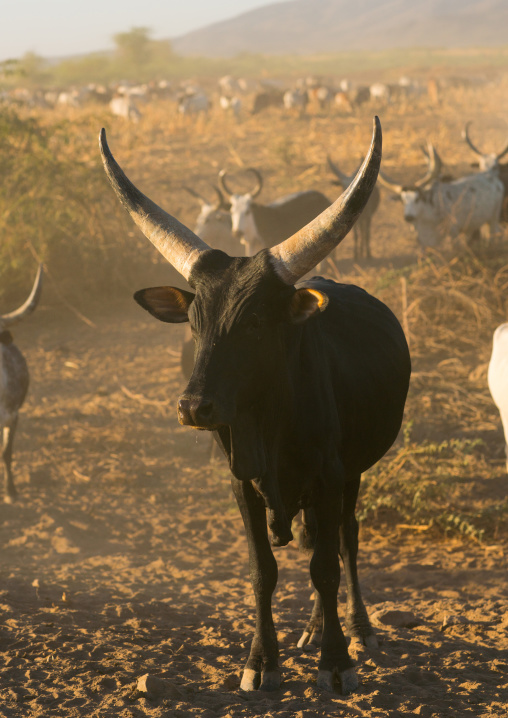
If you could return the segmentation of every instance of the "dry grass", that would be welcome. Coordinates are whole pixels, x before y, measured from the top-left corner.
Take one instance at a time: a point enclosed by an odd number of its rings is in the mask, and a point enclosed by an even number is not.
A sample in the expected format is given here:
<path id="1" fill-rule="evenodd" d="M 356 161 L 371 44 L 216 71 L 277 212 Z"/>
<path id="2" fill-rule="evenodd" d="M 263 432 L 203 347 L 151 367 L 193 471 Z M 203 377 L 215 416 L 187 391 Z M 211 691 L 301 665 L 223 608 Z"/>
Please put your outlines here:
<path id="1" fill-rule="evenodd" d="M 506 77 L 493 86 L 450 92 L 438 109 L 429 105 L 425 97 L 399 107 L 367 108 L 354 117 L 310 110 L 306 118 L 288 117 L 276 109 L 255 117 L 244 115 L 239 123 L 215 109 L 208 117 L 180 118 L 169 100 L 143 109 L 142 122 L 134 126 L 112 118 L 104 108 L 58 109 L 20 117 L 5 113 L 0 147 L 9 171 L 0 195 L 2 303 L 9 305 L 29 282 L 34 270 L 31 248 L 46 261 L 51 278 L 67 300 L 83 309 L 95 298 L 122 294 L 172 275 L 124 216 L 102 174 L 97 146 L 98 129 L 105 125 L 112 150 L 133 181 L 148 195 L 192 227 L 198 206 L 181 188 L 186 183 L 206 193 L 222 167 L 238 173 L 238 182 L 245 181 L 240 170 L 253 165 L 261 170 L 266 182 L 261 200 L 269 200 L 289 192 L 314 187 L 334 197 L 324 158 L 328 152 L 347 172 L 354 170 L 368 145 L 373 111 L 380 113 L 384 131 L 387 174 L 405 179 L 423 174 L 424 166 L 420 145 L 430 137 L 449 166 L 458 175 L 470 170 L 472 155 L 459 136 L 465 121 L 473 119 L 478 144 L 492 150 L 503 145 L 507 133 L 508 83 Z M 410 341 L 414 370 L 403 435 L 386 460 L 365 476 L 361 510 L 363 521 L 379 527 L 385 523 L 458 531 L 478 539 L 498 536 L 506 527 L 506 501 L 503 444 L 499 419 L 487 391 L 486 372 L 493 329 L 507 317 L 508 257 L 506 238 L 494 248 L 482 247 L 476 254 L 459 244 L 419 257 L 399 204 L 385 195 L 373 227 L 373 263 L 361 266 L 352 264 L 352 241 L 344 241 L 335 264 L 329 264 L 330 275 L 360 284 L 386 302 L 402 320 Z"/>

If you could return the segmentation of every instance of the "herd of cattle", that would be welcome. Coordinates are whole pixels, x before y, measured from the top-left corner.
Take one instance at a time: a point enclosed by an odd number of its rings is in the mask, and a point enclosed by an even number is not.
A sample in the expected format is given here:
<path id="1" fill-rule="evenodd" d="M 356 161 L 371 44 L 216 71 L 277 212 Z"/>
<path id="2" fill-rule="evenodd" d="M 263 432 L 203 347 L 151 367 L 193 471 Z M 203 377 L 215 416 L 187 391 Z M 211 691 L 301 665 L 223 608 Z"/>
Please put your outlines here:
<path id="1" fill-rule="evenodd" d="M 93 83 L 82 86 L 62 89 L 33 89 L 21 87 L 0 91 L 0 102 L 41 108 L 64 107 L 80 108 L 92 103 L 108 105 L 112 114 L 137 123 L 143 115 L 143 106 L 149 102 L 165 99 L 173 101 L 179 114 L 186 116 L 207 113 L 215 106 L 239 119 L 242 113 L 257 114 L 271 107 L 278 107 L 302 115 L 310 104 L 324 111 L 336 110 L 341 113 L 353 113 L 367 103 L 371 103 L 377 108 L 425 96 L 431 105 L 439 105 L 443 96 L 453 87 L 470 87 L 485 82 L 484 78 L 442 78 L 423 81 L 402 77 L 395 83 L 376 83 L 369 85 L 360 85 L 345 79 L 339 81 L 311 76 L 288 83 L 282 80 L 239 78 L 228 75 L 219 79 L 217 86 L 204 86 L 196 82 L 186 80 L 178 83 L 162 80 L 142 84 L 116 83 L 107 86 Z"/>
<path id="2" fill-rule="evenodd" d="M 157 319 L 171 323 L 188 322 L 192 331 L 193 359 L 187 386 L 177 404 L 180 424 L 212 432 L 230 465 L 233 489 L 245 526 L 249 550 L 251 577 L 256 599 L 256 628 L 240 686 L 244 691 L 279 689 L 281 679 L 271 601 L 277 580 L 277 566 L 270 544 L 281 547 L 292 541 L 292 519 L 303 511 L 303 546 L 314 550 L 309 569 L 317 593 L 313 609 L 298 646 L 322 644 L 317 683 L 320 688 L 333 691 L 336 678 L 344 695 L 357 689 L 358 683 L 344 633 L 373 648 L 378 644 L 362 600 L 357 572 L 358 525 L 354 515 L 361 475 L 387 452 L 400 430 L 410 376 L 409 351 L 401 325 L 387 306 L 360 288 L 310 275 L 354 228 L 356 258 L 370 258 L 370 226 L 381 199 L 376 179 L 402 199 L 405 219 L 413 225 L 421 246 L 436 246 L 445 236 L 464 234 L 469 242 L 478 239 L 482 225 L 489 224 L 491 238 L 497 236 L 506 194 L 506 168 L 500 162 L 508 147 L 496 155 L 484 155 L 473 145 L 467 126 L 463 137 L 480 159 L 480 172 L 453 180 L 442 177 L 442 161 L 433 145 L 427 145 L 425 177 L 409 185 L 397 184 L 380 173 L 382 139 L 377 117 L 368 155 L 354 177 L 343 174 L 334 160 L 328 158 L 334 181 L 345 190 L 333 204 L 321 192 L 310 190 L 279 198 L 267 205 L 257 202 L 263 183 L 259 171 L 250 169 L 255 185 L 249 193 L 234 193 L 226 170 L 219 173 L 215 202 L 209 202 L 189 186 L 185 189 L 202 204 L 194 233 L 134 187 L 113 157 L 102 130 L 99 145 L 107 177 L 119 199 L 143 233 L 189 284 L 193 292 L 167 286 L 139 290 L 134 299 Z M 16 495 L 11 469 L 12 445 L 19 410 L 29 385 L 25 360 L 13 343 L 8 327 L 34 310 L 41 292 L 42 271 L 40 267 L 30 296 L 19 309 L 0 318 L 0 415 L 3 426 L 7 500 Z M 496 329 L 488 383 L 508 433 L 508 324 Z M 343 631 L 336 611 L 340 575 L 339 554 L 344 564 L 348 598 Z"/>
<path id="3" fill-rule="evenodd" d="M 402 200 L 404 218 L 413 228 L 420 248 L 437 247 L 448 237 L 454 239 L 463 234 L 468 244 L 479 241 L 481 228 L 488 224 L 490 240 L 494 240 L 502 234 L 501 223 L 508 223 L 508 165 L 499 162 L 508 151 L 508 145 L 496 154 L 483 154 L 471 141 L 468 124 L 463 131 L 464 139 L 479 158 L 479 172 L 455 179 L 443 174 L 443 163 L 435 147 L 430 142 L 425 150 L 427 169 L 423 177 L 409 184 L 400 184 L 390 180 L 381 170 L 378 182 Z M 194 230 L 204 241 L 231 254 L 243 253 L 248 256 L 264 248 L 273 246 L 314 218 L 332 203 L 325 195 L 315 190 L 306 190 L 278 198 L 265 205 L 256 200 L 264 183 L 258 169 L 248 168 L 246 172 L 254 177 L 253 190 L 241 194 L 231 189 L 225 169 L 219 173 L 218 180 L 220 187 L 212 185 L 215 201 L 208 200 L 191 187 L 184 188 L 197 199 L 201 206 Z M 371 222 L 380 203 L 380 191 L 376 185 L 361 216 L 354 226 L 354 256 L 356 260 L 371 257 Z M 336 162 L 329 157 L 328 165 L 334 176 L 333 182 L 346 190 L 355 176 L 343 173 Z"/>

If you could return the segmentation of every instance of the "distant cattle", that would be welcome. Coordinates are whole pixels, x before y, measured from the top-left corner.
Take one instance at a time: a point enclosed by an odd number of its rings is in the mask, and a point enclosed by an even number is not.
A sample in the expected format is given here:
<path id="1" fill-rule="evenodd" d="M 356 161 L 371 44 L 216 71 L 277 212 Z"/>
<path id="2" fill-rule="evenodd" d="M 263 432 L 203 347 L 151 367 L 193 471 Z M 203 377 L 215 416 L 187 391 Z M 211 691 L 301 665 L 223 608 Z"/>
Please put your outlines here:
<path id="1" fill-rule="evenodd" d="M 219 105 L 225 112 L 229 112 L 237 119 L 239 119 L 242 106 L 242 102 L 240 98 L 236 96 L 231 97 L 229 96 L 221 95 L 219 99 Z"/>
<path id="2" fill-rule="evenodd" d="M 274 89 L 272 90 L 266 90 L 256 93 L 253 99 L 251 113 L 256 114 L 265 110 L 270 107 L 283 107 L 283 99 L 284 93 L 282 90 Z"/>
<path id="3" fill-rule="evenodd" d="M 233 234 L 245 247 L 245 255 L 250 256 L 264 248 L 273 246 L 289 236 L 312 220 L 330 205 L 330 200 L 320 192 L 314 190 L 298 192 L 290 195 L 284 196 L 269 204 L 262 204 L 254 200 L 262 190 L 262 177 L 258 170 L 248 167 L 248 171 L 256 178 L 256 185 L 254 189 L 247 193 L 240 194 L 232 192 L 229 188 L 226 181 L 226 171 L 222 170 L 219 177 L 223 191 L 227 194 L 231 207 L 232 230 Z"/>
<path id="4" fill-rule="evenodd" d="M 207 95 L 203 92 L 197 92 L 194 94 L 187 94 L 179 98 L 178 109 L 179 113 L 185 116 L 201 114 L 207 113 L 210 107 L 210 103 Z"/>
<path id="5" fill-rule="evenodd" d="M 17 495 L 11 467 L 12 461 L 13 442 L 18 421 L 18 414 L 27 393 L 29 382 L 29 374 L 26 361 L 23 355 L 14 343 L 10 328 L 33 312 L 37 306 L 41 295 L 43 270 L 41 265 L 38 271 L 29 297 L 19 308 L 10 313 L 0 316 L 0 425 L 3 435 L 2 456 L 4 467 L 5 484 L 4 489 L 4 500 L 9 503 L 13 501 Z"/>
<path id="6" fill-rule="evenodd" d="M 488 224 L 491 238 L 498 237 L 501 232 L 499 224 L 504 192 L 504 187 L 495 170 L 491 170 L 461 178 L 451 182 L 438 181 L 441 170 L 441 161 L 433 146 L 429 145 L 430 166 L 425 176 L 410 185 L 401 185 L 390 180 L 380 172 L 379 182 L 402 198 L 404 206 L 404 219 L 414 227 L 419 242 L 422 247 L 437 247 L 447 235 L 454 240 L 460 233 L 464 235 L 468 243 L 479 238 L 481 226 Z"/>
<path id="7" fill-rule="evenodd" d="M 130 121 L 136 123 L 141 119 L 142 115 L 133 98 L 129 95 L 124 95 L 116 94 L 111 100 L 109 104 L 110 111 L 116 116 Z"/>
<path id="8" fill-rule="evenodd" d="M 502 221 L 508 222 L 508 163 L 500 164 L 500 160 L 508 153 L 508 144 L 498 153 L 485 153 L 478 149 L 473 143 L 470 137 L 469 130 L 471 124 L 469 121 L 466 125 L 463 131 L 463 138 L 471 149 L 479 158 L 479 169 L 483 171 L 495 168 L 504 187 L 504 195 L 501 216 Z"/>
<path id="9" fill-rule="evenodd" d="M 307 106 L 309 99 L 308 93 L 306 89 L 295 88 L 297 89 L 287 90 L 283 96 L 283 104 L 286 110 L 296 110 L 300 115 L 303 115 Z"/>

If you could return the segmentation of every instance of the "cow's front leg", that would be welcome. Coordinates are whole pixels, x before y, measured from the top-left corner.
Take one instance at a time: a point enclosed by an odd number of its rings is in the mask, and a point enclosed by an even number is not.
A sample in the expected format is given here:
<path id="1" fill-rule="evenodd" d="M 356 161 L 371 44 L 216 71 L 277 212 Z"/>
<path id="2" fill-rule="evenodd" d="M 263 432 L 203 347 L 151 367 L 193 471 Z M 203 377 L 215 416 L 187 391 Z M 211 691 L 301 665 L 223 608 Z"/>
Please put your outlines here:
<path id="1" fill-rule="evenodd" d="M 365 645 L 371 648 L 378 648 L 378 643 L 367 614 L 361 595 L 357 569 L 358 537 L 358 523 L 355 516 L 355 509 L 360 483 L 361 476 L 357 475 L 351 478 L 346 484 L 344 490 L 342 519 L 340 529 L 340 552 L 344 565 L 347 588 L 347 602 L 345 624 L 346 633 L 350 636 L 359 639 Z"/>
<path id="2" fill-rule="evenodd" d="M 335 676 L 340 680 L 342 693 L 347 696 L 358 687 L 358 681 L 348 652 L 346 639 L 341 628 L 337 611 L 337 598 L 340 579 L 340 565 L 338 553 L 338 541 L 341 510 L 341 482 L 337 480 L 333 486 L 327 485 L 325 490 L 316 499 L 314 505 L 317 523 L 317 534 L 314 552 L 310 565 L 311 578 L 320 596 L 323 609 L 323 625 L 322 644 L 317 683 L 320 688 L 332 691 Z"/>
<path id="3" fill-rule="evenodd" d="M 260 690 L 277 690 L 280 686 L 280 672 L 278 666 L 278 647 L 271 609 L 271 598 L 276 585 L 278 576 L 277 565 L 271 549 L 267 531 L 265 505 L 262 497 L 257 494 L 250 482 L 242 482 L 233 477 L 232 482 L 233 491 L 242 515 L 247 537 L 249 553 L 250 574 L 256 602 L 256 626 L 249 657 L 246 663 L 241 683 L 241 689 L 247 691 Z"/>

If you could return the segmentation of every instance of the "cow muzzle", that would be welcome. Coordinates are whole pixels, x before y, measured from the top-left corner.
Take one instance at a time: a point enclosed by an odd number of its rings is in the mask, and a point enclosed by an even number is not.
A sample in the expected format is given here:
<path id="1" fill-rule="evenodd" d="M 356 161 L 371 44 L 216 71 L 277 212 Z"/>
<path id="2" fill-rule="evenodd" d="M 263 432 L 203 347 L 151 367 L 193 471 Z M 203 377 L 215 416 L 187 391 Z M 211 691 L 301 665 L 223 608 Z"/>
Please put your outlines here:
<path id="1" fill-rule="evenodd" d="M 190 426 L 201 429 L 213 430 L 217 428 L 218 424 L 215 418 L 215 409 L 213 401 L 205 398 L 189 397 L 184 396 L 179 399 L 177 408 L 178 416 L 178 420 L 180 424 Z"/>

